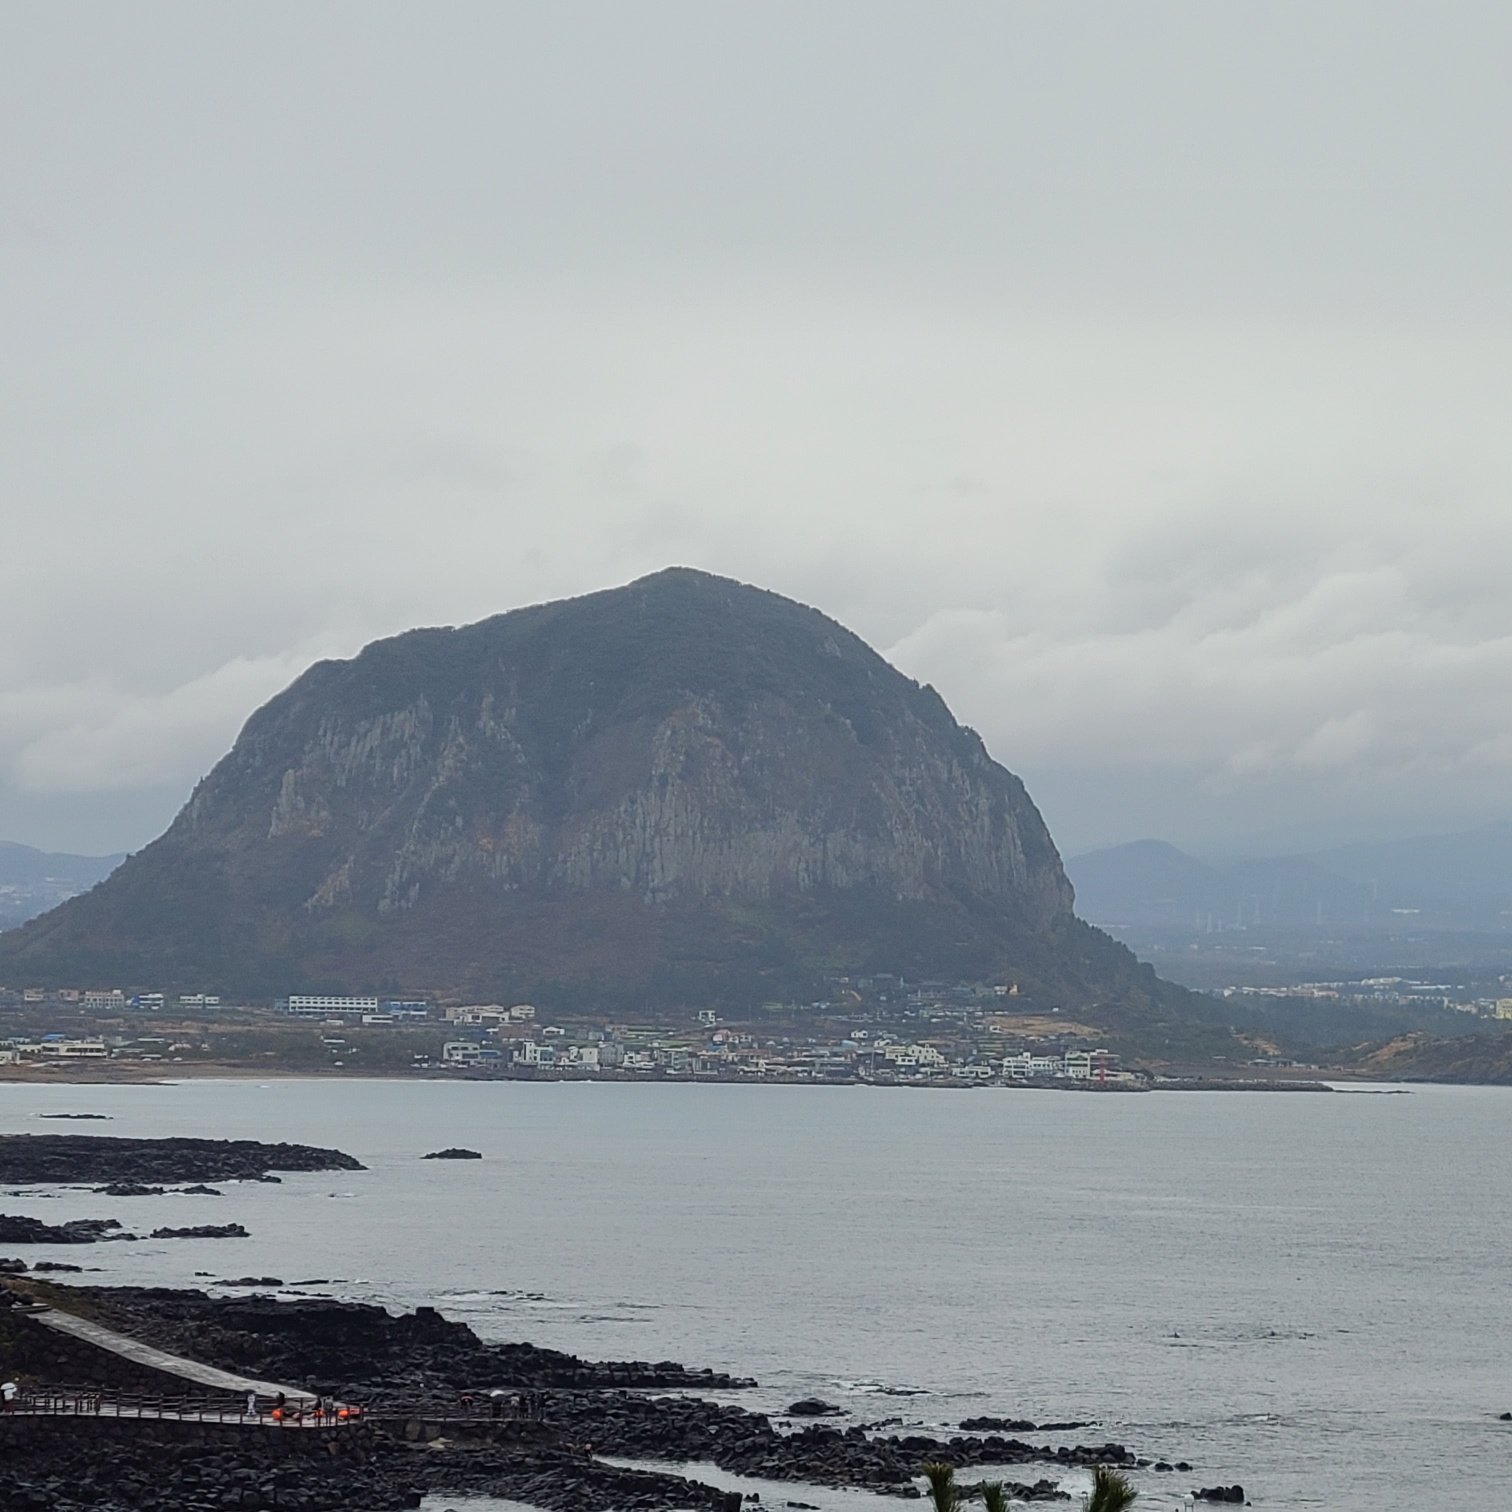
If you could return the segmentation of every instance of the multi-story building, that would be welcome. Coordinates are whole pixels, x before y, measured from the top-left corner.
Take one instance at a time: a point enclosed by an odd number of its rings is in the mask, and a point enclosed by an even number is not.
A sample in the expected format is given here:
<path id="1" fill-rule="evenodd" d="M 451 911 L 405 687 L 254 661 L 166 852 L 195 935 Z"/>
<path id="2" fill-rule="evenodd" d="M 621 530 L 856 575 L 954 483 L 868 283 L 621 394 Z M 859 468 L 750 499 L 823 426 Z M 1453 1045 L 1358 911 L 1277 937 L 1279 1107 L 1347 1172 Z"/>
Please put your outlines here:
<path id="1" fill-rule="evenodd" d="M 329 1017 L 356 1016 L 378 1012 L 379 1002 L 377 996 L 307 995 L 290 995 L 281 1006 L 291 1017 L 321 1019 Z"/>
<path id="2" fill-rule="evenodd" d="M 518 1044 L 512 1057 L 516 1064 L 535 1067 L 554 1067 L 558 1062 L 558 1051 L 556 1047 L 542 1044 L 532 1040 L 525 1040 Z"/>
<path id="3" fill-rule="evenodd" d="M 1001 1065 L 1001 1074 L 1005 1080 L 1023 1080 L 1049 1078 L 1064 1075 L 1065 1061 L 1059 1056 L 1037 1056 L 1025 1051 L 1003 1057 Z"/>
<path id="4" fill-rule="evenodd" d="M 897 1069 L 933 1069 L 944 1064 L 944 1055 L 933 1046 L 918 1044 L 887 1044 L 881 1047 L 883 1056 Z"/>
<path id="5" fill-rule="evenodd" d="M 460 1024 L 495 1028 L 510 1021 L 510 1011 L 497 1004 L 488 1005 L 467 1005 L 445 1009 L 445 1016 L 448 1020 Z"/>
<path id="6" fill-rule="evenodd" d="M 48 1035 L 35 1042 L 17 1043 L 15 1047 L 19 1057 L 46 1060 L 106 1059 L 109 1053 L 103 1041 L 98 1039 L 69 1039 L 61 1035 Z"/>

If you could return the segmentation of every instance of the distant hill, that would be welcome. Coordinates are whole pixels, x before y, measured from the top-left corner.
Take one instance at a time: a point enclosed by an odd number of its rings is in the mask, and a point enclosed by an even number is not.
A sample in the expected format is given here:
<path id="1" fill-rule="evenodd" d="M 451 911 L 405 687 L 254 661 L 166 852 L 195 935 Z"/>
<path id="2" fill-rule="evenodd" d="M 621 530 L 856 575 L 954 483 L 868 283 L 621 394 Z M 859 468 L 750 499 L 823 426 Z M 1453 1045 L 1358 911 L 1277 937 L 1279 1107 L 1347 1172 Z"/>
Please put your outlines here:
<path id="1" fill-rule="evenodd" d="M 1364 885 L 1387 907 L 1416 909 L 1428 915 L 1455 920 L 1465 926 L 1506 925 L 1512 906 L 1512 823 L 1498 823 L 1463 832 L 1349 846 L 1317 854 L 1313 859 L 1330 872 Z"/>
<path id="2" fill-rule="evenodd" d="M 937 693 L 906 678 L 833 619 L 767 591 L 676 568 L 619 589 L 521 610 L 458 629 L 422 629 L 372 644 L 353 660 L 321 662 L 257 712 L 163 837 L 125 862 L 103 886 L 0 938 L 0 971 L 40 982 L 87 979 L 160 987 L 216 982 L 224 991 L 267 996 L 304 988 L 451 991 L 632 1008 L 694 1002 L 752 1003 L 809 989 L 834 972 L 892 971 L 911 977 L 1014 981 L 1039 1006 L 1104 1004 L 1112 1012 L 1159 1017 L 1194 1002 L 1072 914 L 1072 894 L 1052 839 L 1022 784 L 954 719 Z"/>
<path id="3" fill-rule="evenodd" d="M 10 928 L 46 911 L 102 881 L 125 859 L 124 855 L 88 856 L 46 852 L 12 841 L 0 841 L 0 928 Z"/>
<path id="4" fill-rule="evenodd" d="M 1384 1080 L 1431 1081 L 1512 1085 L 1512 1029 L 1501 1029 L 1449 1039 L 1421 1033 L 1404 1034 L 1380 1046 L 1361 1061 L 1361 1069 Z"/>
<path id="5" fill-rule="evenodd" d="M 1067 871 L 1076 889 L 1079 912 L 1090 921 L 1108 927 L 1207 931 L 1214 927 L 1292 926 L 1299 927 L 1367 922 L 1374 898 L 1370 885 L 1331 870 L 1309 857 L 1257 858 L 1218 864 L 1201 861 L 1160 840 L 1144 840 L 1088 853 L 1068 860 Z"/>
<path id="6" fill-rule="evenodd" d="M 1082 854 L 1065 863 L 1084 918 L 1105 927 L 1204 931 L 1221 926 L 1306 928 L 1399 929 L 1407 917 L 1416 929 L 1504 932 L 1512 921 L 1512 824 L 1496 824 L 1460 833 L 1356 845 L 1306 855 L 1214 861 L 1201 861 L 1160 840 L 1144 840 Z"/>

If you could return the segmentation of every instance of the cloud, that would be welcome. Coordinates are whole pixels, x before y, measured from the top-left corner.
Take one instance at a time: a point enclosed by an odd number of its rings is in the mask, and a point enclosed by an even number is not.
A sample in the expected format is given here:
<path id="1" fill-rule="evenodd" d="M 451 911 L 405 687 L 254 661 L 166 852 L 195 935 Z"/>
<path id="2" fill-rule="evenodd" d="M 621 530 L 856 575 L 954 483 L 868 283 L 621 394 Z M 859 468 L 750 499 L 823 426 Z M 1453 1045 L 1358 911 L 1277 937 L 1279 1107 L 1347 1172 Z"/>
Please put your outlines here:
<path id="1" fill-rule="evenodd" d="M 416 300 L 331 300 L 223 349 L 187 343 L 175 358 L 195 379 L 132 397 L 139 423 L 70 468 L 78 533 L 35 525 L 0 570 L 18 613 L 0 711 L 18 792 L 129 792 L 198 777 L 253 707 L 319 654 L 351 654 L 370 638 L 421 623 L 455 623 L 684 561 L 769 585 L 831 611 L 942 691 L 1006 762 L 1031 774 L 1065 834 L 1169 824 L 1169 808 L 1138 803 L 1095 820 L 1064 778 L 1159 770 L 1210 805 L 1202 822 L 1217 832 L 1243 824 L 1257 790 L 1317 806 L 1320 781 L 1353 774 L 1376 785 L 1344 799 L 1373 823 L 1402 804 L 1379 785 L 1416 780 L 1415 814 L 1494 802 L 1512 624 L 1498 568 L 1512 542 L 1512 447 L 1499 420 L 1512 396 L 1486 372 L 1500 336 L 1407 331 L 1383 348 L 1378 332 L 1208 323 L 1098 326 L 1001 304 L 972 311 L 791 289 L 733 302 L 705 294 L 558 303 L 470 291 Z M 1449 387 L 1462 397 L 1452 445 L 1439 450 L 1425 417 Z M 181 451 L 165 462 L 163 435 L 191 391 L 199 410 Z M 71 612 L 60 622 L 47 609 L 66 578 Z"/>
<path id="2" fill-rule="evenodd" d="M 297 655 L 256 660 L 238 659 L 160 693 L 136 693 L 116 687 L 84 684 L 0 693 L 0 724 L 11 747 L 8 764 L 10 780 L 22 792 L 45 794 L 87 794 L 156 789 L 172 783 L 190 787 L 223 754 L 250 710 L 271 696 L 302 670 L 307 658 Z"/>
<path id="3" fill-rule="evenodd" d="M 310 662 L 417 624 L 457 623 L 683 562 L 761 583 L 825 608 L 937 687 L 1032 788 L 1068 845 L 1153 832 L 1210 842 L 1257 827 L 1342 821 L 1378 833 L 1506 812 L 1512 522 L 1512 313 L 1501 253 L 1512 218 L 1503 158 L 1512 102 L 1494 65 L 1509 34 L 1506 7 L 1465 6 L 1455 21 L 1293 4 L 1128 15 L 1117 7 L 845 5 L 822 8 L 451 7 L 442 20 L 397 6 L 196 10 L 168 21 L 100 15 L 85 33 L 41 8 L 14 18 L 5 212 L 0 222 L 0 481 L 5 549 L 0 555 L 0 830 L 42 843 L 101 824 L 100 847 L 147 840 L 256 705 Z"/>

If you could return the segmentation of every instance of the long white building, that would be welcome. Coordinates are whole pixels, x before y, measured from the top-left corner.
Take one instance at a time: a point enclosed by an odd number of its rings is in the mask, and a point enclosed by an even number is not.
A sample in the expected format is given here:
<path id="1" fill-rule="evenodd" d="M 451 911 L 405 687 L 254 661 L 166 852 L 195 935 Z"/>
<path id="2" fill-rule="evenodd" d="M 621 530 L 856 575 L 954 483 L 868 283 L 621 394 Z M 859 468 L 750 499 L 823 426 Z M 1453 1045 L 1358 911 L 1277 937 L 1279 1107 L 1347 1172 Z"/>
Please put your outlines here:
<path id="1" fill-rule="evenodd" d="M 377 996 L 302 995 L 292 995 L 286 1000 L 285 1010 L 289 1015 L 297 1017 L 318 1018 L 376 1013 L 380 1007 Z"/>

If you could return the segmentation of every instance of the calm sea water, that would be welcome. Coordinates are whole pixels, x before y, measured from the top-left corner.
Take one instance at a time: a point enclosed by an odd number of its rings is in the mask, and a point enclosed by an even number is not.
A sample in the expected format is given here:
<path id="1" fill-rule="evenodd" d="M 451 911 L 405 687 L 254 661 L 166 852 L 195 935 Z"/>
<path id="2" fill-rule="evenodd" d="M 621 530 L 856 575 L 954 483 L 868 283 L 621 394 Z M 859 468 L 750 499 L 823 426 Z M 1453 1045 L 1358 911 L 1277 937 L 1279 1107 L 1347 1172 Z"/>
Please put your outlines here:
<path id="1" fill-rule="evenodd" d="M 195 1273 L 274 1275 L 314 1291 L 408 1307 L 431 1302 L 492 1338 L 521 1338 L 595 1357 L 670 1358 L 756 1376 L 762 1386 L 742 1398 L 766 1409 L 814 1392 L 846 1406 L 856 1420 L 945 1425 L 971 1414 L 1090 1419 L 1143 1455 L 1192 1460 L 1193 1475 L 1139 1475 L 1146 1503 L 1170 1507 L 1193 1485 L 1242 1481 L 1256 1505 L 1370 1511 L 1512 1505 L 1512 1362 L 1507 1348 L 1512 1307 L 1512 1090 L 1421 1087 L 1403 1095 L 1160 1094 L 1107 1096 L 980 1090 L 282 1080 L 193 1082 L 155 1087 L 0 1087 L 0 1130 L 289 1139 L 344 1148 L 371 1168 L 365 1172 L 286 1177 L 282 1185 L 228 1184 L 224 1196 L 113 1199 L 75 1190 L 4 1196 L 3 1210 L 47 1217 L 118 1216 L 132 1228 L 239 1219 L 253 1232 L 247 1241 L 148 1241 L 55 1252 L 103 1270 L 92 1281 L 206 1285 Z M 785 1487 L 775 1493 L 856 1512 L 897 1502 Z M 484 1151 L 483 1162 L 420 1162 L 424 1152 L 456 1143 Z M 41 1121 L 48 1112 L 108 1113 L 108 1125 Z"/>

